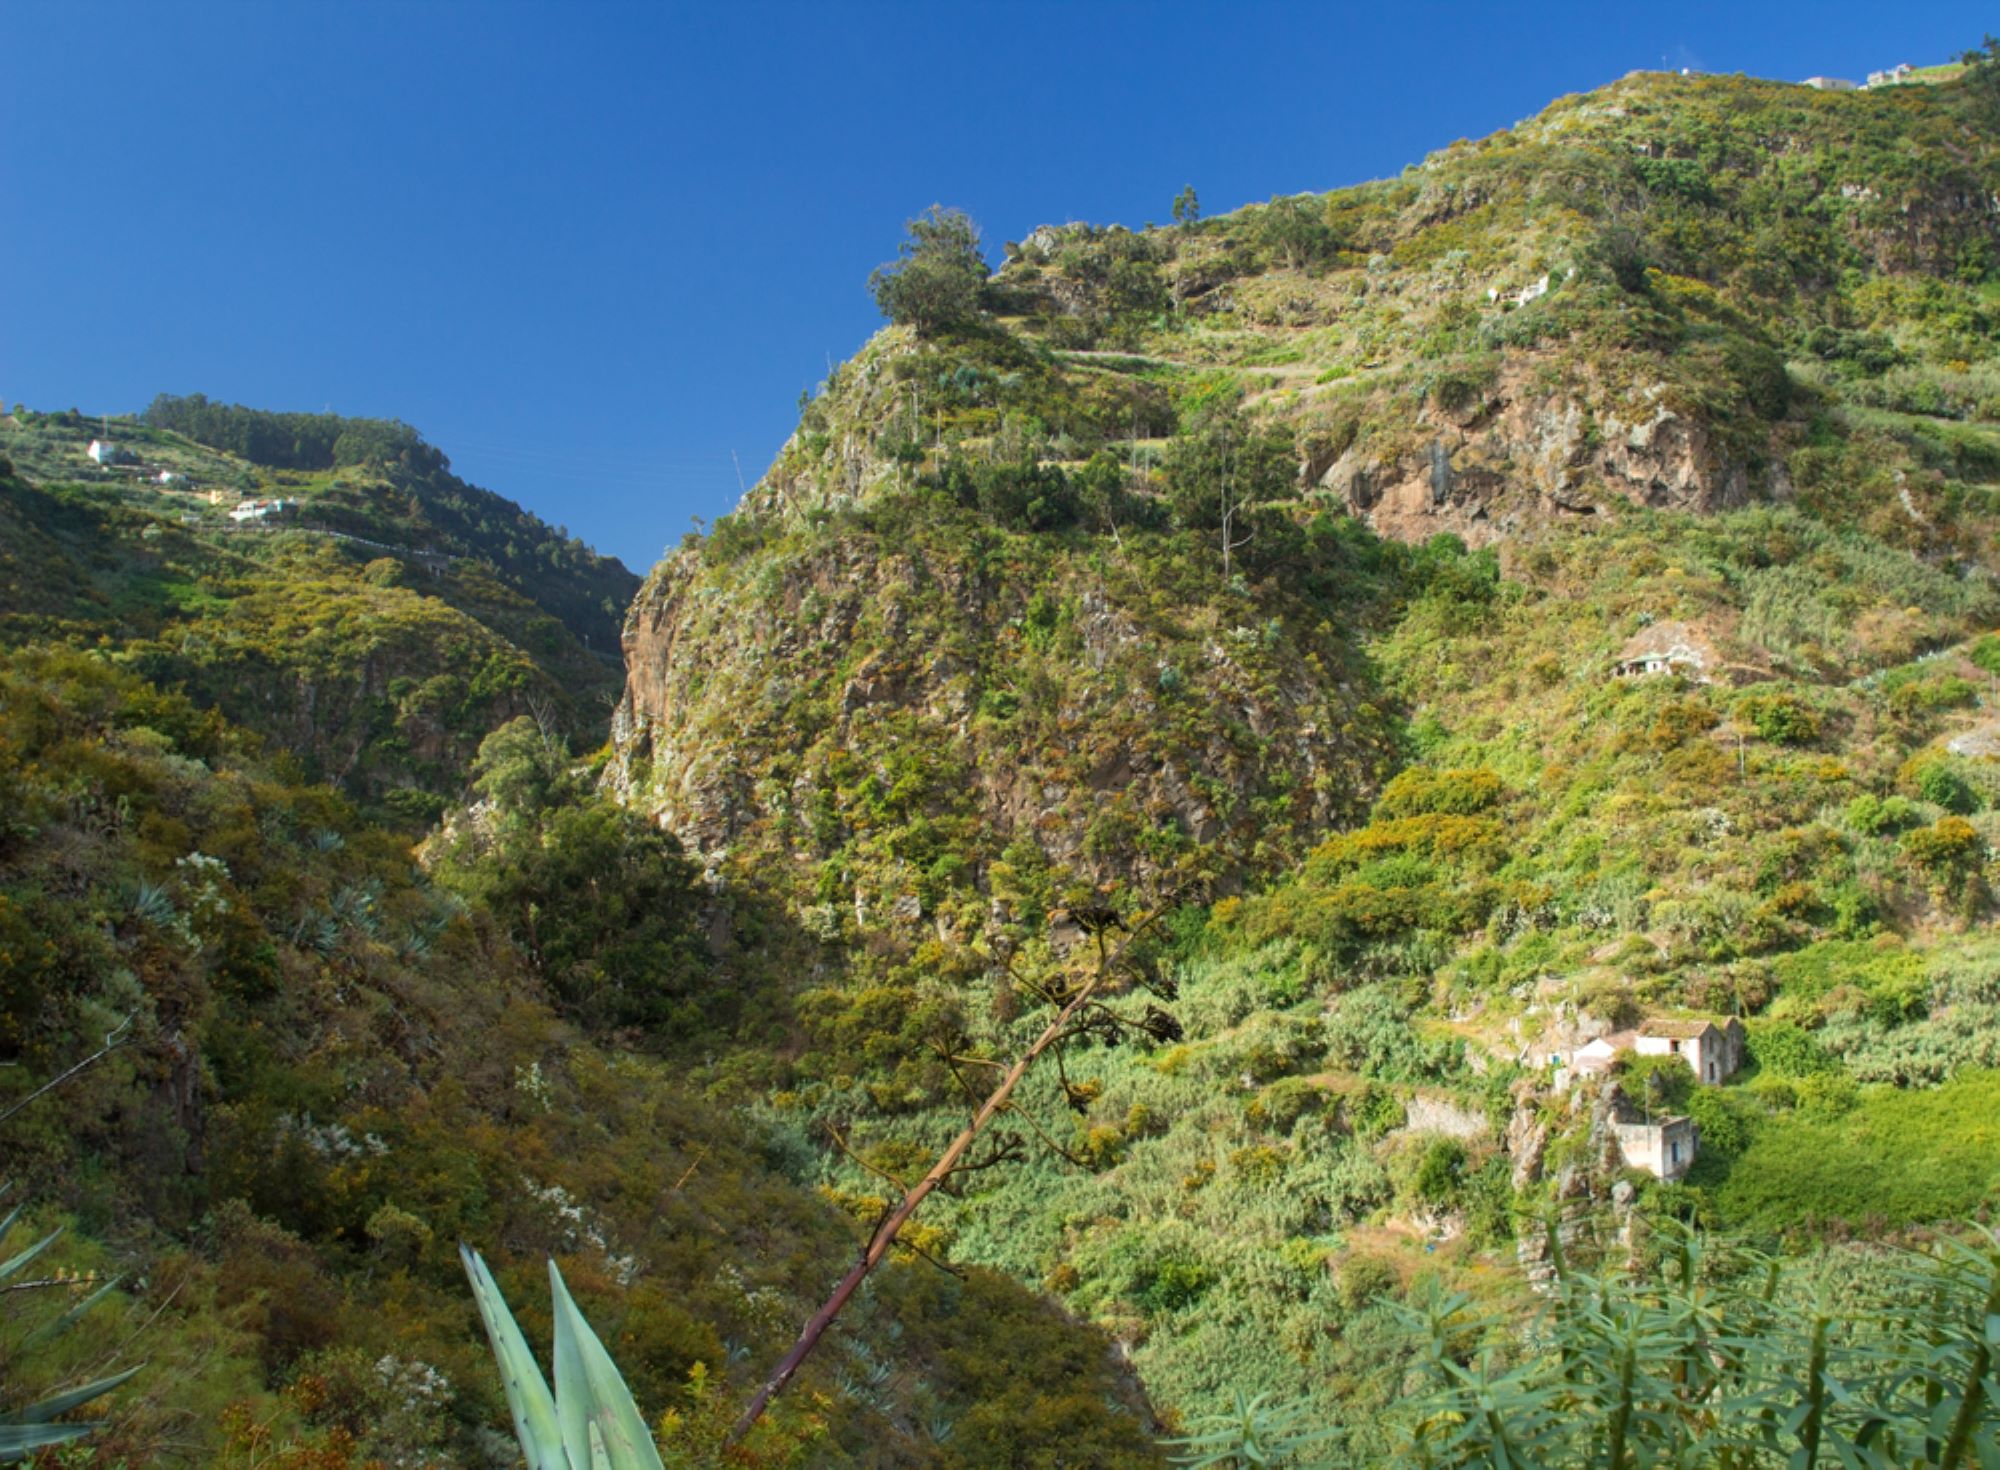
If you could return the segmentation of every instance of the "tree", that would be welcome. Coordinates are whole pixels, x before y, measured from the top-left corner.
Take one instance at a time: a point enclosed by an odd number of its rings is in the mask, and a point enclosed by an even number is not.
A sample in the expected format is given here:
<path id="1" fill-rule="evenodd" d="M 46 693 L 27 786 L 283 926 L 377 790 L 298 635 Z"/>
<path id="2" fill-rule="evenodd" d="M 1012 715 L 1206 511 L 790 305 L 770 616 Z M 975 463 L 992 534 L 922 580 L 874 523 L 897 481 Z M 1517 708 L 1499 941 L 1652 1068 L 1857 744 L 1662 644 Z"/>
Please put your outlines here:
<path id="1" fill-rule="evenodd" d="M 1339 247 L 1338 237 L 1326 220 L 1323 206 L 1317 196 L 1274 197 L 1258 214 L 1256 233 L 1261 244 L 1284 261 L 1290 269 L 1303 269 L 1330 258 Z"/>
<path id="2" fill-rule="evenodd" d="M 910 221 L 896 261 L 879 267 L 870 277 L 870 288 L 880 309 L 892 322 L 913 327 L 920 336 L 932 337 L 964 326 L 976 320 L 988 271 L 977 226 L 964 212 L 934 204 L 925 214 Z"/>
<path id="3" fill-rule="evenodd" d="M 1189 529 L 1213 531 L 1219 535 L 1225 576 L 1232 572 L 1235 554 L 1253 539 L 1258 529 L 1248 525 L 1253 508 L 1282 496 L 1295 478 L 1293 447 L 1282 431 L 1254 427 L 1234 403 L 1208 406 L 1170 443 L 1163 462 L 1170 504 L 1178 522 Z"/>
<path id="4" fill-rule="evenodd" d="M 1584 259 L 1607 275 L 1627 294 L 1645 294 L 1649 289 L 1648 271 L 1655 264 L 1653 247 L 1641 228 L 1621 220 L 1614 220 L 1583 251 Z"/>
<path id="5" fill-rule="evenodd" d="M 475 761 L 476 788 L 485 801 L 483 813 L 460 824 L 438 863 L 440 878 L 466 896 L 478 899 L 506 924 L 564 1013 L 592 1027 L 642 1027 L 662 1037 L 700 1020 L 704 955 L 699 929 L 698 872 L 669 833 L 599 794 L 576 768 L 561 738 L 521 716 L 487 736 Z"/>
<path id="6" fill-rule="evenodd" d="M 1175 198 L 1172 207 L 1172 216 L 1177 224 L 1191 225 L 1200 221 L 1201 211 L 1195 188 L 1191 184 L 1184 187 Z"/>

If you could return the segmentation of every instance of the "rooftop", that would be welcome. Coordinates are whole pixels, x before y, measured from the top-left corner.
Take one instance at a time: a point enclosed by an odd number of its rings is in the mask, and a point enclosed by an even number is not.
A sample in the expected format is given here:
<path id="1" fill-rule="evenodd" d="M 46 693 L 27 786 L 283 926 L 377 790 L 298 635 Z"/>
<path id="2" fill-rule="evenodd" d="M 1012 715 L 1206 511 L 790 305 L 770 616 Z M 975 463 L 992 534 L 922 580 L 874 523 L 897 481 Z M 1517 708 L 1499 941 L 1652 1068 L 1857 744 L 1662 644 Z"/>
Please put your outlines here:
<path id="1" fill-rule="evenodd" d="M 1643 1023 L 1638 1034 L 1678 1039 L 1695 1039 L 1712 1029 L 1717 1029 L 1715 1022 L 1705 1020 L 1655 1019 Z"/>

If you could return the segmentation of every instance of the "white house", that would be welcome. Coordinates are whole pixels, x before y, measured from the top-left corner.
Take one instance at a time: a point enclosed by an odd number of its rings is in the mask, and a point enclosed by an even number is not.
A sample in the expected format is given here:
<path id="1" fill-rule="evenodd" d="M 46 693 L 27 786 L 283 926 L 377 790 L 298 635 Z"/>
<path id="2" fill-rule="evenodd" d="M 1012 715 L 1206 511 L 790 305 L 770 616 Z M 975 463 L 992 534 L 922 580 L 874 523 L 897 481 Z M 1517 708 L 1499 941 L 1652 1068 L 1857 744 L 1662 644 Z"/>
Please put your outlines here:
<path id="1" fill-rule="evenodd" d="M 1723 1082 L 1741 1068 L 1745 1053 L 1745 1038 L 1741 1022 L 1733 1018 L 1719 1025 L 1711 1021 L 1652 1019 L 1637 1027 L 1601 1036 L 1579 1048 L 1556 1077 L 1556 1086 L 1567 1087 L 1574 1078 L 1607 1074 L 1618 1052 L 1631 1051 L 1642 1056 L 1678 1055 L 1684 1058 L 1699 1083 L 1714 1085 Z"/>
<path id="2" fill-rule="evenodd" d="M 1857 90 L 1857 84 L 1851 80 L 1822 76 L 1813 76 L 1804 80 L 1803 85 L 1820 90 L 1838 92 Z"/>
<path id="3" fill-rule="evenodd" d="M 264 520 L 274 515 L 284 513 L 294 508 L 295 502 L 278 499 L 257 500 L 245 499 L 229 512 L 230 518 L 240 524 Z"/>
<path id="4" fill-rule="evenodd" d="M 163 486 L 169 486 L 180 482 L 183 477 L 175 472 L 163 469 L 153 477 L 155 482 Z"/>
<path id="5" fill-rule="evenodd" d="M 1699 1139 L 1699 1129 L 1689 1117 L 1677 1116 L 1644 1122 L 1616 1122 L 1614 1129 L 1622 1160 L 1627 1167 L 1650 1173 L 1664 1181 L 1673 1182 L 1684 1176 L 1695 1160 Z"/>
<path id="6" fill-rule="evenodd" d="M 1634 1048 L 1640 1055 L 1682 1055 L 1699 1083 L 1719 1084 L 1740 1069 L 1745 1051 L 1745 1038 L 1741 1022 L 1733 1018 L 1721 1025 L 1703 1020 L 1651 1020 L 1638 1028 Z"/>
<path id="7" fill-rule="evenodd" d="M 1872 87 L 1897 84 L 1907 80 L 1914 72 L 1915 68 L 1909 63 L 1904 62 L 1887 69 L 1870 73 L 1866 85 Z"/>
<path id="8" fill-rule="evenodd" d="M 124 452 L 107 439 L 92 439 L 86 454 L 92 461 L 100 466 L 106 466 L 119 461 L 125 457 Z"/>
<path id="9" fill-rule="evenodd" d="M 1616 677 L 1628 678 L 1670 674 L 1683 676 L 1701 683 L 1709 682 L 1710 671 L 1719 665 L 1720 659 L 1712 642 L 1698 629 L 1679 621 L 1666 621 L 1649 625 L 1629 640 L 1614 662 L 1613 671 Z"/>

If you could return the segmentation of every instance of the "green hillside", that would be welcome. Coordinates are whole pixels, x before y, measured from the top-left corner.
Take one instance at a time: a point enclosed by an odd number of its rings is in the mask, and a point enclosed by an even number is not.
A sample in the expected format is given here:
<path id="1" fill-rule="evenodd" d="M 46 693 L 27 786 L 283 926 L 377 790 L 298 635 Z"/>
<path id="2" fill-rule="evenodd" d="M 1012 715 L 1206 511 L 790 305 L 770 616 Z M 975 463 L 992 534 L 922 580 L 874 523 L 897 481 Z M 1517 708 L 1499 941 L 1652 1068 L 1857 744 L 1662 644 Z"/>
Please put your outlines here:
<path id="1" fill-rule="evenodd" d="M 1378 181 L 1203 218 L 1190 189 L 1162 227 L 1047 227 L 986 260 L 969 220 L 934 208 L 870 284 L 890 323 L 801 403 L 798 429 L 739 507 L 639 579 L 451 470 L 407 425 L 160 398 L 139 420 L 16 411 L 0 434 L 0 1147 L 24 1217 L 0 1228 L 0 1263 L 64 1226 L 25 1307 L 0 1313 L 0 1415 L 143 1356 L 69 1465 L 517 1465 L 508 1407 L 456 1251 L 483 1251 L 544 1362 L 556 1338 L 541 1264 L 557 1260 L 671 1466 L 1580 1465 L 1987 1465 L 2000 1451 L 1993 1335 L 2000 1145 L 2000 59 L 1841 94 L 1746 78 L 1636 74 Z M 871 1241 L 885 1256 L 748 1439 L 727 1427 Z M 983 1132 L 894 1241 L 877 1235 L 977 1116 Z"/>
<path id="2" fill-rule="evenodd" d="M 540 833 L 503 826 L 488 833 L 478 878 L 443 860 L 429 872 L 334 789 L 304 785 L 259 754 L 261 742 L 183 696 L 158 691 L 102 653 L 40 647 L 0 658 L 0 1072 L 13 1200 L 29 1212 L 5 1239 L 16 1250 L 63 1226 L 37 1292 L 16 1298 L 0 1323 L 9 1399 L 60 1387 L 113 1344 L 148 1366 L 79 1464 L 507 1464 L 503 1401 L 458 1268 L 456 1241 L 478 1239 L 518 1301 L 554 1255 L 598 1326 L 639 1364 L 626 1373 L 653 1413 L 684 1413 L 689 1444 L 705 1442 L 708 1370 L 779 1351 L 850 1239 L 837 1211 L 813 1195 L 794 1140 L 768 1123 L 715 1110 L 664 1060 L 601 1045 L 564 1017 L 589 1014 L 569 969 L 552 985 L 547 949 L 517 941 L 509 922 L 529 891 L 554 908 L 561 874 L 536 864 Z M 878 1442 L 912 1444 L 915 1463 L 979 1466 L 1032 1450 L 1057 1431 L 1107 1465 L 1157 1464 L 1102 1342 L 1005 1278 L 981 1272 L 946 1280 L 896 1268 L 770 1435 L 771 1464 L 808 1447 L 845 1459 Z M 567 849 L 609 891 L 622 861 L 659 937 L 684 935 L 693 873 L 659 833 L 596 800 L 524 720 L 489 744 L 481 788 L 499 795 L 529 779 L 563 802 Z M 31 1088 L 96 1053 L 110 1034 L 117 1047 L 37 1101 Z M 70 1305 L 89 1314 L 51 1349 L 35 1340 Z M 689 981 L 679 1000 L 726 1018 L 731 1003 Z M 918 1425 L 951 1426 L 961 1448 L 927 1454 Z M 87 1300 L 85 1288 L 113 1277 L 111 1295 Z"/>
<path id="3" fill-rule="evenodd" d="M 309 778 L 330 780 L 402 819 L 435 817 L 462 789 L 462 772 L 487 731 L 532 710 L 589 746 L 601 739 L 622 672 L 616 627 L 637 579 L 504 500 L 451 477 L 442 456 L 401 425 L 207 407 L 198 399 L 157 401 L 144 423 L 17 411 L 0 437 L 16 473 L 0 483 L 0 556 L 16 590 L 0 611 L 7 637 L 114 647 L 119 659 L 156 682 L 179 687 L 299 755 Z M 341 437 L 278 450 L 275 427 L 297 418 Z M 252 459 L 154 424 L 166 419 L 221 443 L 232 426 Z M 99 467 L 84 450 L 106 432 L 131 462 Z M 261 520 L 232 520 L 241 502 L 285 501 Z"/>
<path id="4" fill-rule="evenodd" d="M 1985 1218 L 2000 1196 L 1988 1111 L 2000 953 L 1992 938 L 2000 459 L 1999 116 L 1989 64 L 1943 85 L 1840 94 L 1738 78 L 1637 75 L 1379 182 L 1139 231 L 1068 224 L 1013 242 L 989 278 L 952 215 L 927 215 L 876 289 L 894 323 L 827 379 L 779 459 L 735 513 L 654 570 L 631 619 L 612 785 L 679 833 L 728 893 L 774 895 L 792 927 L 768 949 L 783 1021 L 757 1023 L 717 1079 L 844 1146 L 825 1165 L 864 1219 L 890 1176 L 918 1173 L 961 1122 L 968 1077 L 1018 1052 L 1049 1018 L 1022 980 L 1063 962 L 1048 920 L 1066 904 L 1173 910 L 1148 962 L 1177 988 L 1178 1042 L 1094 1051 L 1028 1081 L 1017 1127 L 1031 1157 L 925 1209 L 929 1248 L 1004 1268 L 1117 1334 L 1167 1416 L 1215 1413 L 1254 1385 L 1350 1424 L 1397 1399 L 1398 1301 L 1437 1280 L 1501 1300 L 1541 1261 L 1540 1214 L 1612 1221 L 1614 1186 L 1641 1183 L 1640 1204 L 1813 1252 L 1846 1233 Z M 1720 1088 L 1647 1062 L 1626 1075 L 1624 1107 L 1692 1113 L 1703 1140 L 1694 1173 L 1671 1187 L 1622 1169 L 1596 1086 L 1564 1094 L 1543 1057 L 1652 1016 L 1747 1020 L 1752 1063 Z M 1650 678 L 1618 671 L 1650 638 L 1692 641 L 1699 659 Z"/>

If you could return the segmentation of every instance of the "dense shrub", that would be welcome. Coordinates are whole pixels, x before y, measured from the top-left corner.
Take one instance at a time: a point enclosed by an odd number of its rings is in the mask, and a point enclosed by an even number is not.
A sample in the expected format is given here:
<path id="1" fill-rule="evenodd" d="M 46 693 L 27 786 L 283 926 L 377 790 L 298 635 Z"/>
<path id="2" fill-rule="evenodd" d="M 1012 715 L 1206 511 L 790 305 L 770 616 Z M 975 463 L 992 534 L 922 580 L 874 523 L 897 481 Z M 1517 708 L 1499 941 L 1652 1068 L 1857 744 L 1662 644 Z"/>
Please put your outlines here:
<path id="1" fill-rule="evenodd" d="M 1789 694 L 1771 694 L 1745 698 L 1737 702 L 1737 714 L 1763 739 L 1786 745 L 1807 745 L 1819 740 L 1822 730 L 1822 720 L 1819 713 L 1797 696 Z"/>
<path id="2" fill-rule="evenodd" d="M 1943 761 L 1934 761 L 1921 765 L 1915 773 L 1913 783 L 1918 794 L 1924 800 L 1960 816 L 1973 814 L 1981 807 L 1979 795 L 1959 772 Z"/>
<path id="3" fill-rule="evenodd" d="M 1499 776 L 1488 770 L 1475 768 L 1438 771 L 1416 765 L 1402 771 L 1385 787 L 1376 807 L 1377 818 L 1403 818 L 1429 814 L 1469 816 L 1487 811 L 1497 803 L 1503 790 Z"/>

